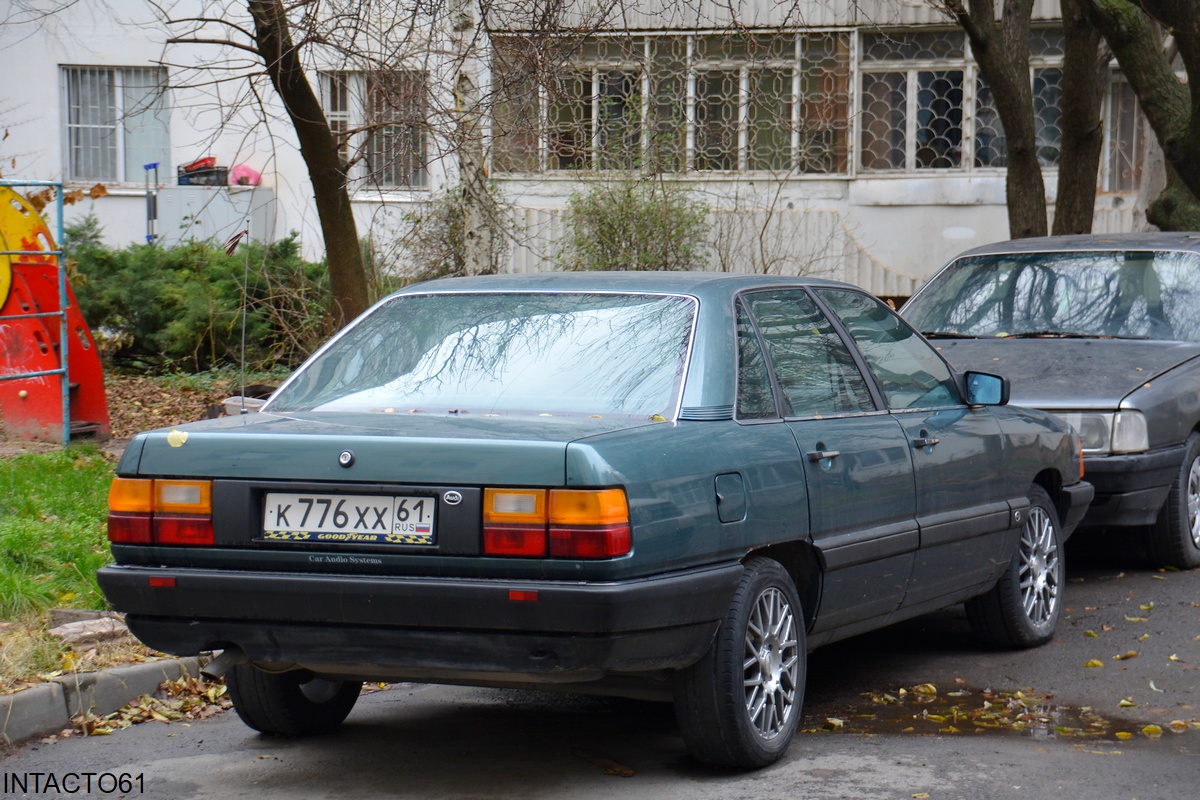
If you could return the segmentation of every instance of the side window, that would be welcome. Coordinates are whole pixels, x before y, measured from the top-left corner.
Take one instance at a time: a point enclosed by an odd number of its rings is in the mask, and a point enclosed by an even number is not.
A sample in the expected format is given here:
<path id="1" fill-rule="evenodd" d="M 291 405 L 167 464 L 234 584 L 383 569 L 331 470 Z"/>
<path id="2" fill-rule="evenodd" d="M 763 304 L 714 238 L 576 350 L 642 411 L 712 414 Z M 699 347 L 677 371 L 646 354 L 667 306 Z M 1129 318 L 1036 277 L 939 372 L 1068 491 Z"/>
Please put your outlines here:
<path id="1" fill-rule="evenodd" d="M 845 324 L 874 373 L 891 409 L 934 407 L 960 404 L 961 400 L 947 365 L 927 343 L 897 315 L 877 299 L 859 292 L 827 289 L 817 291 Z"/>
<path id="2" fill-rule="evenodd" d="M 737 307 L 738 361 L 737 419 L 754 419 L 773 418 L 777 416 L 774 398 L 765 360 L 756 334 L 743 306 L 739 303 Z"/>
<path id="3" fill-rule="evenodd" d="M 812 299 L 804 291 L 769 291 L 746 295 L 750 310 L 763 335 L 776 376 L 791 407 L 788 416 L 806 417 L 874 410 L 874 405 L 865 381 L 846 345 Z"/>

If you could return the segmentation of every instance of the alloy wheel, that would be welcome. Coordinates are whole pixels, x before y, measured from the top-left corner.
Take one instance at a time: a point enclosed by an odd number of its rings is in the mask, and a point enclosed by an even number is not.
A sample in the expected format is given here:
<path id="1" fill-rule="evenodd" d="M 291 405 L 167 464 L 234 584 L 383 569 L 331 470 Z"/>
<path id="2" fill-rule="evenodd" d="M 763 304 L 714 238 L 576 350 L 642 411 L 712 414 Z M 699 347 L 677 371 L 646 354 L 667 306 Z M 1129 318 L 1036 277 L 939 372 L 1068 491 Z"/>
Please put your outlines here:
<path id="1" fill-rule="evenodd" d="M 1041 626 L 1053 619 L 1059 599 L 1061 570 L 1053 522 L 1046 510 L 1036 505 L 1030 508 L 1022 534 L 1020 547 L 1019 582 L 1023 607 L 1027 618 L 1035 625 Z"/>
<path id="2" fill-rule="evenodd" d="M 1187 480 L 1187 522 L 1193 547 L 1200 548 L 1200 458 L 1196 458 L 1191 462 Z"/>
<path id="3" fill-rule="evenodd" d="M 796 628 L 796 616 L 785 594 L 777 588 L 769 587 L 759 595 L 747 625 L 745 638 L 744 671 L 745 705 L 751 723 L 760 736 L 769 739 L 779 735 L 786 727 L 795 710 L 800 656 Z"/>

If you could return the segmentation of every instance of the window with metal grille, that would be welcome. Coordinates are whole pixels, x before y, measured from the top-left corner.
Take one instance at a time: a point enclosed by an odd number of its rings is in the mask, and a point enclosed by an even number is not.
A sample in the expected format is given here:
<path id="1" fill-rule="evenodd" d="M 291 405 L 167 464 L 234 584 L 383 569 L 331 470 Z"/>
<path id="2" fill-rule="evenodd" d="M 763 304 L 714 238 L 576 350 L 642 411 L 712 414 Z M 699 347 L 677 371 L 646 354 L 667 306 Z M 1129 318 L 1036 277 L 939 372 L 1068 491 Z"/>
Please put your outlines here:
<path id="1" fill-rule="evenodd" d="M 1110 81 L 1107 100 L 1105 134 L 1105 155 L 1102 162 L 1101 187 L 1102 191 L 1134 193 L 1140 189 L 1143 168 L 1146 139 L 1145 121 L 1136 96 L 1126 80 L 1115 74 Z"/>
<path id="2" fill-rule="evenodd" d="M 166 70 L 161 68 L 128 68 L 71 66 L 62 68 L 62 94 L 64 106 L 66 161 L 67 180 L 135 182 L 144 181 L 144 164 L 157 162 L 161 172 L 169 167 L 170 144 L 169 138 Z"/>
<path id="3" fill-rule="evenodd" d="M 965 54 L 965 35 L 957 30 L 863 34 L 861 45 L 861 100 L 862 106 L 860 167 L 865 172 L 961 169 L 963 165 L 963 111 L 964 89 L 968 66 Z"/>
<path id="4" fill-rule="evenodd" d="M 851 37 L 846 31 L 751 35 L 674 35 L 595 38 L 563 45 L 565 67 L 538 67 L 544 56 L 519 37 L 496 38 L 493 63 L 497 94 L 494 116 L 495 166 L 498 171 L 650 169 L 668 172 L 770 172 L 780 174 L 836 174 L 848 171 L 851 94 Z"/>
<path id="5" fill-rule="evenodd" d="M 322 72 L 320 81 L 323 106 L 331 131 L 337 140 L 340 157 L 348 167 L 348 174 L 355 188 L 424 188 L 428 186 L 427 145 L 428 85 L 426 73 L 417 71 L 396 71 L 392 72 Z"/>

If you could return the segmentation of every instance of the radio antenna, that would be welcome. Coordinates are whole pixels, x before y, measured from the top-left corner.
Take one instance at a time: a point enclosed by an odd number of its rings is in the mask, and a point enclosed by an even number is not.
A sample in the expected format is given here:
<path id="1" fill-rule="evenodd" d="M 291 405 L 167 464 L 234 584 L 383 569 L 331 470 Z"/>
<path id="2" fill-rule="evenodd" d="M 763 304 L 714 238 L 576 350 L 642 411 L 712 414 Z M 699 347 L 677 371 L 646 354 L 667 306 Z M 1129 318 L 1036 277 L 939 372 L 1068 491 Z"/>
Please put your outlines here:
<path id="1" fill-rule="evenodd" d="M 240 355 L 240 379 L 241 387 L 239 397 L 241 406 L 240 413 L 244 415 L 248 413 L 245 402 L 246 382 L 246 347 L 248 304 L 248 288 L 250 269 L 250 248 L 243 248 L 245 253 L 242 292 L 242 307 Z M 226 254 L 232 256 L 243 238 L 249 240 L 250 230 L 250 220 L 247 218 L 243 229 L 232 236 L 225 242 Z"/>

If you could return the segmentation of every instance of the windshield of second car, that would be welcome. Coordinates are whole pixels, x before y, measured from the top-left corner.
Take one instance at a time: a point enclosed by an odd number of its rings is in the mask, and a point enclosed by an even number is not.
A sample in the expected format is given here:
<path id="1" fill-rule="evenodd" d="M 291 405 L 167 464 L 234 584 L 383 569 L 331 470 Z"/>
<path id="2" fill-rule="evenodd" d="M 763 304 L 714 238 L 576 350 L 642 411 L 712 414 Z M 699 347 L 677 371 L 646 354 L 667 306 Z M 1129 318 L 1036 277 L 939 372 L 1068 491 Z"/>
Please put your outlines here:
<path id="1" fill-rule="evenodd" d="M 962 259 L 941 272 L 903 311 L 909 322 L 924 333 L 974 337 L 1037 336 L 1087 336 L 1200 341 L 1200 257 L 1186 252 L 1099 251 L 989 255 Z"/>
<path id="2" fill-rule="evenodd" d="M 481 293 L 400 295 L 385 302 L 304 367 L 270 402 L 271 411 L 352 411 L 493 414 L 507 413 L 672 416 L 686 359 L 695 309 L 694 301 L 686 297 L 588 293 Z"/>

